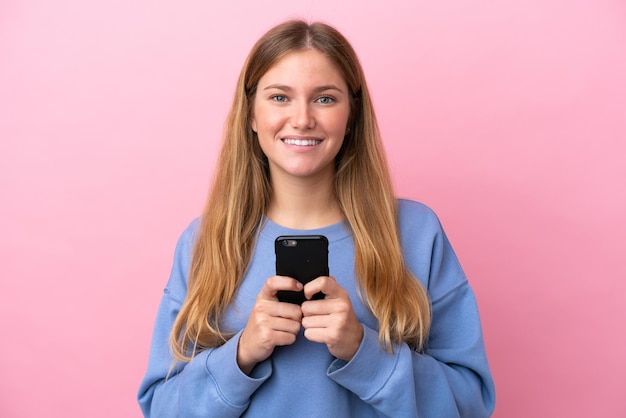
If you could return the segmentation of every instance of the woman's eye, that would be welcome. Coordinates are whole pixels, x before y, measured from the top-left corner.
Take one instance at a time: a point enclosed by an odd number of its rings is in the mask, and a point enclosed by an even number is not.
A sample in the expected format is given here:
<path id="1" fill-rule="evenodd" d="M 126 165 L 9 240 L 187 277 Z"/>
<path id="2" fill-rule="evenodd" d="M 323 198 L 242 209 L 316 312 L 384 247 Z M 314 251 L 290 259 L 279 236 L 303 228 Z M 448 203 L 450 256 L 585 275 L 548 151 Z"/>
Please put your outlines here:
<path id="1" fill-rule="evenodd" d="M 318 103 L 325 104 L 330 104 L 334 102 L 334 98 L 329 96 L 323 96 L 321 97 L 320 97 L 316 100 Z"/>
<path id="2" fill-rule="evenodd" d="M 272 98 L 271 99 L 276 102 L 281 103 L 285 102 L 287 101 L 287 97 L 283 95 L 274 95 L 270 97 Z"/>

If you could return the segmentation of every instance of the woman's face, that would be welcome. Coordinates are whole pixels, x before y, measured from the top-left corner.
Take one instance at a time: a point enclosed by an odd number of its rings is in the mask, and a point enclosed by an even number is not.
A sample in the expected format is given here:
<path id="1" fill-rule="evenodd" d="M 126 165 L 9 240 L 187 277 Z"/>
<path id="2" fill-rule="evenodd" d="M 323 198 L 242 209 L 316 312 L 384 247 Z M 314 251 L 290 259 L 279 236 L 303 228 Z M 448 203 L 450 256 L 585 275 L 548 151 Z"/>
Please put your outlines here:
<path id="1" fill-rule="evenodd" d="M 334 172 L 334 160 L 342 145 L 344 138 L 350 113 L 350 96 L 346 82 L 333 63 L 320 52 L 314 49 L 309 49 L 304 51 L 293 52 L 278 60 L 259 80 L 252 108 L 251 127 L 257 134 L 260 145 L 269 162 L 272 181 L 286 177 L 301 177 L 332 176 Z"/>

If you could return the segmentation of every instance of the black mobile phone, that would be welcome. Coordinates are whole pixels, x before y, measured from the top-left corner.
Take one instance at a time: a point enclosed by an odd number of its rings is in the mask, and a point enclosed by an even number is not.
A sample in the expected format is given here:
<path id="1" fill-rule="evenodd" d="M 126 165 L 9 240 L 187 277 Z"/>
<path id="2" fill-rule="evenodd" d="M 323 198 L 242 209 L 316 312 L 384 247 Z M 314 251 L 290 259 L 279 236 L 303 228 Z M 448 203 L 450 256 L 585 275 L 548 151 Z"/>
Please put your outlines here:
<path id="1" fill-rule="evenodd" d="M 282 276 L 289 276 L 305 284 L 320 276 L 329 276 L 328 257 L 328 239 L 322 235 L 295 235 L 293 236 L 279 236 L 275 241 L 276 267 L 276 274 Z M 290 291 L 278 291 L 278 297 L 279 301 L 292 303 L 301 305 L 306 299 L 303 291 L 298 292 Z M 320 292 L 311 297 L 313 299 L 324 299 L 324 294 Z"/>

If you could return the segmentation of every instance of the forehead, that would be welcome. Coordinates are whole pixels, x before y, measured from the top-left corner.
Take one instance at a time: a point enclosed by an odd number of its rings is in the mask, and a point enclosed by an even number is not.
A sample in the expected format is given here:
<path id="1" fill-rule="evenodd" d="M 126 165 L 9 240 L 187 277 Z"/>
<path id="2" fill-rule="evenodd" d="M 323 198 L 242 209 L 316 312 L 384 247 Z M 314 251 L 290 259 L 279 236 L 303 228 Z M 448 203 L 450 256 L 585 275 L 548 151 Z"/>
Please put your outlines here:
<path id="1" fill-rule="evenodd" d="M 346 86 L 345 80 L 338 68 L 328 57 L 321 52 L 315 49 L 308 49 L 301 51 L 296 51 L 288 53 L 276 61 L 263 75 L 259 81 L 259 86 L 276 83 L 287 84 L 304 84 L 327 83 L 339 84 Z"/>

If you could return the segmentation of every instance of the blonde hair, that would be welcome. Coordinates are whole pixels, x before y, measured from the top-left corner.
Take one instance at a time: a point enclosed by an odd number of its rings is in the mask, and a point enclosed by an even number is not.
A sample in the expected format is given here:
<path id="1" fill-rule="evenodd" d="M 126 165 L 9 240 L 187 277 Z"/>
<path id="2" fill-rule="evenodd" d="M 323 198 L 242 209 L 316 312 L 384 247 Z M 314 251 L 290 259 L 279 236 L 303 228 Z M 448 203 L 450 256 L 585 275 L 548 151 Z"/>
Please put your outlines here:
<path id="1" fill-rule="evenodd" d="M 267 162 L 249 122 L 251 109 L 258 81 L 272 65 L 288 53 L 313 48 L 325 54 L 337 67 L 345 79 L 352 97 L 349 131 L 337 156 L 334 186 L 337 200 L 354 237 L 356 274 L 359 281 L 359 293 L 364 303 L 378 320 L 380 345 L 392 353 L 392 343 L 406 342 L 414 349 L 423 350 L 430 326 L 430 304 L 425 290 L 404 264 L 399 233 L 397 201 L 394 195 L 374 111 L 361 66 L 352 47 L 338 31 L 329 25 L 293 20 L 274 27 L 257 42 L 249 54 L 239 77 L 232 107 L 226 125 L 223 144 L 217 163 L 214 181 L 200 224 L 192 257 L 187 296 L 172 328 L 171 345 L 176 360 L 188 361 L 201 349 L 221 345 L 232 336 L 220 330 L 220 321 L 234 297 L 244 276 L 253 252 L 259 227 L 268 208 L 271 189 Z"/>

